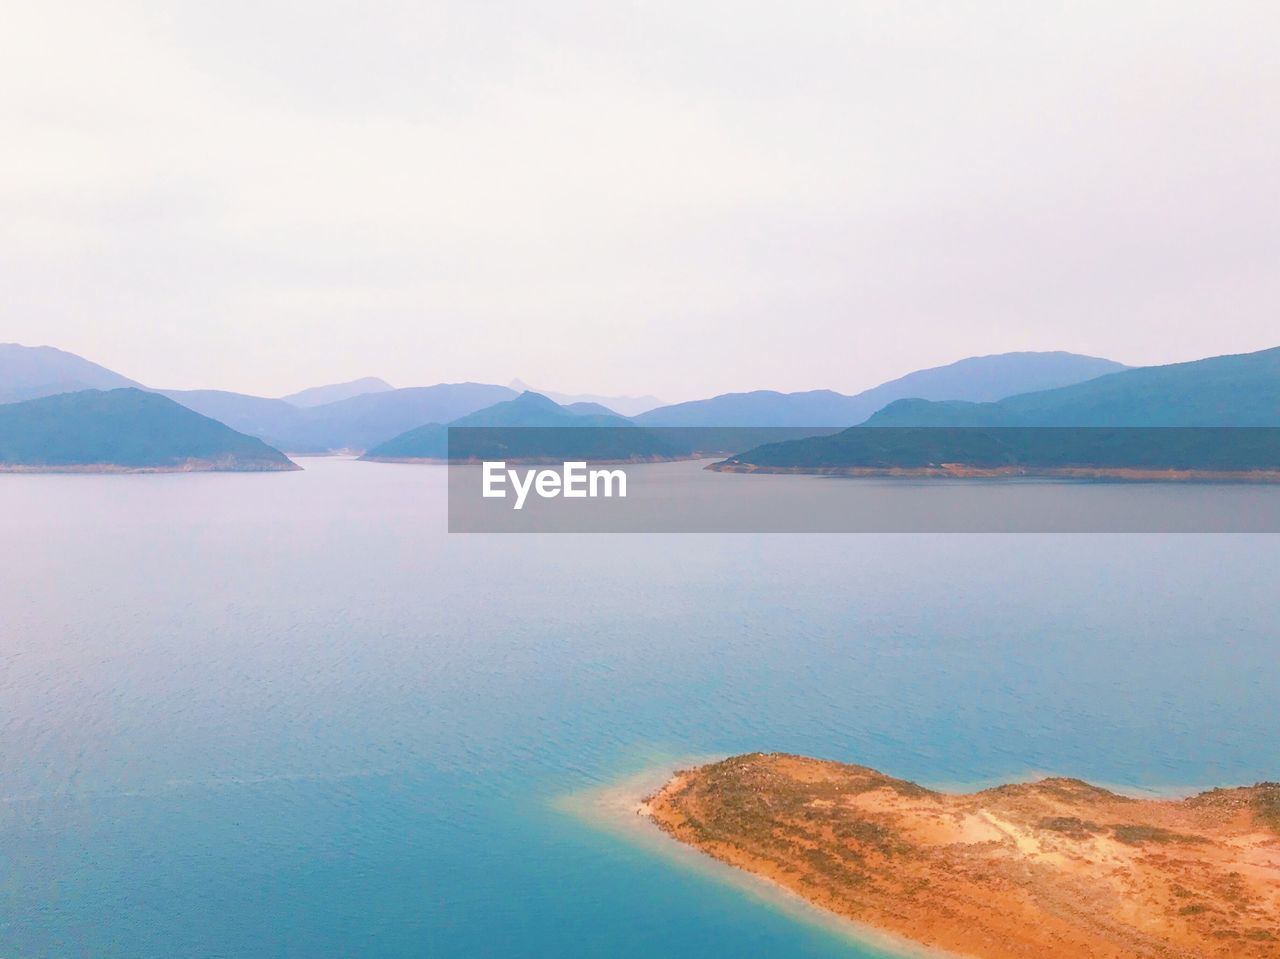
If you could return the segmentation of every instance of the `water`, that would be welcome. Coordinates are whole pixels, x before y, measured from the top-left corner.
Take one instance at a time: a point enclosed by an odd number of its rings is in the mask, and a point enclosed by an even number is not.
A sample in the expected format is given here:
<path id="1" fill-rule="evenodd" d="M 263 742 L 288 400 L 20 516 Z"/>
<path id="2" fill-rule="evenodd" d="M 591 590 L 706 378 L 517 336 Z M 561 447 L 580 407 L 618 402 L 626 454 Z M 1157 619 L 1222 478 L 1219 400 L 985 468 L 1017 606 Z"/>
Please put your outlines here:
<path id="1" fill-rule="evenodd" d="M 296 475 L 0 476 L 0 957 L 151 957 L 697 956 L 845 957 L 877 954 L 563 812 L 557 799 L 681 757 L 769 748 L 855 761 L 932 784 L 974 784 L 1046 770 L 1146 790 L 1280 779 L 1277 629 L 1280 538 L 1267 536 L 447 536 L 441 469 L 309 459 Z"/>

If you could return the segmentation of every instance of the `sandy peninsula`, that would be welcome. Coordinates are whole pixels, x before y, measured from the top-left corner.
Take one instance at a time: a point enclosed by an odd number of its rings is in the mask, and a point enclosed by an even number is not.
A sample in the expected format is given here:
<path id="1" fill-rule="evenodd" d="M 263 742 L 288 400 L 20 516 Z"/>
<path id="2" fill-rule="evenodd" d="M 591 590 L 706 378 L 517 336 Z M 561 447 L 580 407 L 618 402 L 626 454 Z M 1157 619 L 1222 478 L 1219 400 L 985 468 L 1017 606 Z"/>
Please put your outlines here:
<path id="1" fill-rule="evenodd" d="M 781 754 L 749 754 L 681 771 L 643 802 L 640 810 L 671 836 L 721 861 L 776 883 L 828 911 L 934 949 L 985 959 L 1057 959 L 1151 957 L 1280 957 L 1280 783 L 1214 790 L 1182 800 L 1126 797 L 1075 779 L 1053 778 L 961 794 L 939 792 L 859 766 Z"/>

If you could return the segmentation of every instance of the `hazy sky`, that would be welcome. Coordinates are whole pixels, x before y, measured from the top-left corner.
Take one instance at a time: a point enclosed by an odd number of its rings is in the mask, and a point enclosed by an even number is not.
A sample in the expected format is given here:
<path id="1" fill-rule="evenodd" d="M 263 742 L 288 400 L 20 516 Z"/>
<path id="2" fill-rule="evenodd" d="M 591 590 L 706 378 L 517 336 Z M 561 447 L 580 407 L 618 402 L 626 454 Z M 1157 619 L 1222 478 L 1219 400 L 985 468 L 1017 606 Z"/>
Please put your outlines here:
<path id="1" fill-rule="evenodd" d="M 156 387 L 219 387 L 274 395 L 321 382 L 378 374 L 398 385 L 519 377 L 552 390 L 657 394 L 670 400 L 746 388 L 855 390 L 919 367 L 1010 349 L 1069 349 L 1143 364 L 1280 345 L 1280 2 L 807 2 L 428 1 L 0 2 L 0 341 L 60 345 Z"/>

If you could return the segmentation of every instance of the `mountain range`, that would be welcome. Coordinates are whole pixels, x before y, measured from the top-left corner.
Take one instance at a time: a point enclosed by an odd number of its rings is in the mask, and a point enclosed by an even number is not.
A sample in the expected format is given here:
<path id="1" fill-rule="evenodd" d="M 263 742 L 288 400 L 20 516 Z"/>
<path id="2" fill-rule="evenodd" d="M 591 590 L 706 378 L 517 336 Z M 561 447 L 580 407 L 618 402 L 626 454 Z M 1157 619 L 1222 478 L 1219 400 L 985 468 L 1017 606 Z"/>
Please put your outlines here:
<path id="1" fill-rule="evenodd" d="M 911 399 L 894 402 L 862 424 L 832 435 L 763 445 L 731 457 L 716 468 L 734 471 L 829 472 L 910 470 L 936 475 L 968 475 L 974 471 L 1035 470 L 1243 471 L 1280 469 L 1280 347 L 1255 353 L 1224 356 L 1170 365 L 1126 370 L 1067 387 L 1024 394 L 991 403 L 937 402 Z"/>
<path id="2" fill-rule="evenodd" d="M 1131 369 L 1061 388 L 1026 393 L 987 403 L 909 399 L 890 404 L 866 421 L 868 426 L 1022 426 L 1229 427 L 1280 426 L 1280 347 L 1253 353 L 1221 356 L 1177 364 Z"/>
<path id="3" fill-rule="evenodd" d="M 188 408 L 275 447 L 297 453 L 323 453 L 333 450 L 364 449 L 425 422 L 444 422 L 518 395 L 507 387 L 469 383 L 395 389 L 381 379 L 369 377 L 345 383 L 316 387 L 278 399 L 220 390 L 152 390 Z M 0 344 L 0 404 L 89 389 L 148 388 L 129 378 L 75 355 L 49 346 L 29 347 L 16 344 Z"/>
<path id="4" fill-rule="evenodd" d="M 638 428 L 631 420 L 608 412 L 596 412 L 603 407 L 591 403 L 559 404 L 543 395 L 528 390 L 515 398 L 461 417 L 445 425 L 431 424 L 417 427 L 369 450 L 362 459 L 386 462 L 422 460 L 523 459 L 534 457 L 583 458 L 597 461 L 667 457 L 675 454 L 654 432 Z M 471 433 L 454 428 L 484 427 Z"/>
<path id="5" fill-rule="evenodd" d="M 885 404 L 903 396 L 940 399 L 995 400 L 1020 391 L 1071 383 L 1125 367 L 1111 361 L 1065 353 L 1014 353 L 963 360 L 947 366 L 920 371 L 852 396 L 825 390 L 786 394 L 769 391 L 721 395 L 707 399 L 647 409 L 656 397 L 582 396 L 554 393 L 546 397 L 576 414 L 615 415 L 632 409 L 643 410 L 633 420 L 643 426 L 845 427 L 861 422 Z M 490 384 L 464 383 L 395 389 L 378 377 L 312 388 L 279 399 L 219 390 L 159 390 L 164 396 L 236 430 L 293 453 L 321 453 L 337 450 L 369 450 L 421 425 L 446 423 L 521 395 L 512 388 Z M 28 347 L 11 344 L 0 346 L 0 403 L 89 388 L 146 387 L 111 370 L 52 347 Z"/>
<path id="6" fill-rule="evenodd" d="M 633 418 L 638 424 L 650 426 L 814 426 L 852 426 L 860 423 L 892 401 L 907 397 L 927 399 L 980 401 L 995 400 L 1023 392 L 1073 384 L 1127 368 L 1114 361 L 1064 352 L 1020 352 L 968 358 L 945 366 L 918 371 L 851 396 L 827 390 L 787 393 L 760 391 L 729 394 L 657 408 Z"/>
<path id="7" fill-rule="evenodd" d="M 366 394 L 387 392 L 395 389 L 389 383 L 377 377 L 364 377 L 352 381 L 309 388 L 281 398 L 287 403 L 300 408 L 310 408 Z"/>
<path id="8" fill-rule="evenodd" d="M 336 450 L 364 450 L 424 423 L 443 423 L 513 397 L 517 394 L 505 387 L 487 384 L 463 383 L 396 389 L 358 395 L 319 406 L 299 408 L 283 400 L 219 391 L 163 391 L 166 396 L 198 412 L 214 418 L 242 432 L 262 438 L 273 446 L 295 453 L 321 453 Z"/>

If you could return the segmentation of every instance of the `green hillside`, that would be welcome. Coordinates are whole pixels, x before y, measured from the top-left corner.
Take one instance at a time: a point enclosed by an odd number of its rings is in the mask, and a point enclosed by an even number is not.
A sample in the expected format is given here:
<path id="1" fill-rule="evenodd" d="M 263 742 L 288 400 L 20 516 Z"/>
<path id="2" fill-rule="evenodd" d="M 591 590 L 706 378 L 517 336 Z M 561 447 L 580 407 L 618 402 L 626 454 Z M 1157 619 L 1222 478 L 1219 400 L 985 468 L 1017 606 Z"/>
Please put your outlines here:
<path id="1" fill-rule="evenodd" d="M 132 388 L 105 391 L 89 390 L 0 405 L 0 470 L 207 471 L 273 471 L 298 469 L 291 460 L 256 438 L 246 436 L 157 394 Z"/>

